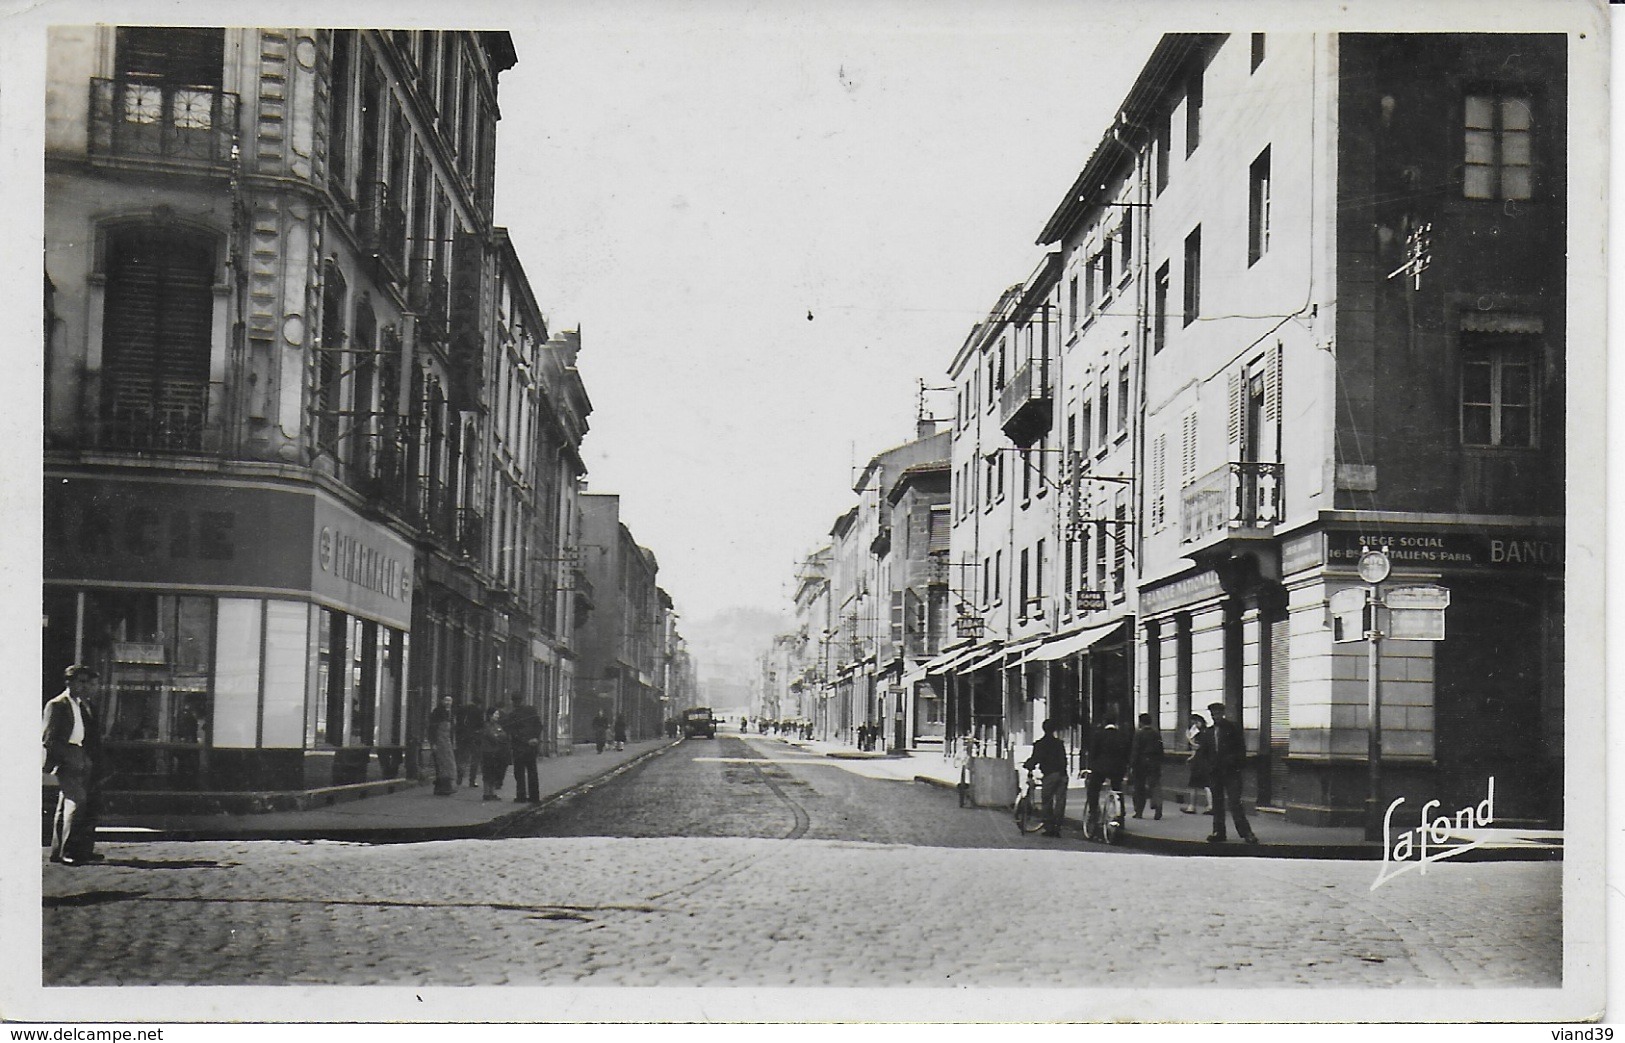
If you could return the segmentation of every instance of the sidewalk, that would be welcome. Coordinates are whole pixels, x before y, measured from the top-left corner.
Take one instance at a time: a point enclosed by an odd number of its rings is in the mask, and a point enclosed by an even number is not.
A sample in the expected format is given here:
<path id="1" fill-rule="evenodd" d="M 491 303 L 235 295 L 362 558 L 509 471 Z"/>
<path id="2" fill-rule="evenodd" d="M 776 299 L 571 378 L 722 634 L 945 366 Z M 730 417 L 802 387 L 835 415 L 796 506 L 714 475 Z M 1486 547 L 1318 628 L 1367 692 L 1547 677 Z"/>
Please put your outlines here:
<path id="1" fill-rule="evenodd" d="M 175 840 L 326 840 L 365 842 L 425 841 L 493 835 L 512 820 L 537 810 L 598 780 L 671 747 L 676 741 L 663 738 L 628 744 L 625 751 L 597 754 L 591 744 L 577 744 L 571 754 L 538 760 L 539 805 L 514 803 L 515 785 L 510 767 L 498 801 L 482 801 L 483 787 L 460 787 L 450 796 L 435 796 L 429 780 L 394 792 L 309 809 L 248 814 L 108 814 L 96 832 L 100 842 Z"/>
<path id="2" fill-rule="evenodd" d="M 1228 843 L 1207 843 L 1212 824 L 1210 815 L 1181 813 L 1178 802 L 1165 799 L 1163 819 L 1156 820 L 1149 805 L 1140 819 L 1133 818 L 1131 806 L 1122 847 L 1154 853 L 1197 856 L 1382 860 L 1383 844 L 1365 841 L 1363 827 L 1317 827 L 1288 822 L 1282 813 L 1248 808 L 1248 819 L 1261 843 L 1253 846 L 1242 843 L 1231 828 Z M 947 758 L 936 752 L 898 753 L 862 752 L 849 745 L 772 736 L 752 736 L 771 739 L 837 759 L 865 760 L 865 773 L 956 790 L 959 774 Z M 1561 839 L 1531 842 L 1508 837 L 1456 856 L 1463 861 L 1518 860 L 1561 860 Z M 1083 780 L 1075 777 L 1068 785 L 1065 824 L 1081 832 L 1088 798 Z"/>

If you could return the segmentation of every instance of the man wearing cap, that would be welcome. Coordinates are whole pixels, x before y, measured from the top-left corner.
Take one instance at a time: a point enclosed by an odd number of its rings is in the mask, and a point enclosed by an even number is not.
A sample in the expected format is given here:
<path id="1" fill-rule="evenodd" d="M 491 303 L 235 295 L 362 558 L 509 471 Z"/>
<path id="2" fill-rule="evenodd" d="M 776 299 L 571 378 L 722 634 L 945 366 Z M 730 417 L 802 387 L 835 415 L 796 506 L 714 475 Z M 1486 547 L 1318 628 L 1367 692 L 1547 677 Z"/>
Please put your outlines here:
<path id="1" fill-rule="evenodd" d="M 68 688 L 45 704 L 43 720 L 44 772 L 56 775 L 60 792 L 54 820 L 50 860 L 72 866 L 104 859 L 93 850 L 98 816 L 103 765 L 100 721 L 92 700 L 97 672 L 84 665 L 72 665 L 64 672 Z"/>
<path id="2" fill-rule="evenodd" d="M 1201 741 L 1211 743 L 1211 762 L 1212 831 L 1206 840 L 1211 843 L 1224 843 L 1227 839 L 1226 812 L 1227 806 L 1236 826 L 1238 834 L 1248 845 L 1260 843 L 1248 822 L 1241 802 L 1242 774 L 1246 756 L 1245 738 L 1239 725 L 1225 717 L 1225 703 L 1216 702 L 1209 705 L 1213 726 L 1203 734 Z"/>

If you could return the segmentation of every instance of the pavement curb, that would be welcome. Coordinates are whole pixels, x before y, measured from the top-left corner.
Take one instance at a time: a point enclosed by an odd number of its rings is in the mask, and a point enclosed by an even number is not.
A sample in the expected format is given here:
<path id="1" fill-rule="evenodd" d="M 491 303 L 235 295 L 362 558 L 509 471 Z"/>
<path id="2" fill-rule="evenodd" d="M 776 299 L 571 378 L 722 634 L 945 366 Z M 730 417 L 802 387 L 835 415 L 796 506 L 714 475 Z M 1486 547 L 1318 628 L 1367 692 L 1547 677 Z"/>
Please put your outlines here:
<path id="1" fill-rule="evenodd" d="M 259 841 L 367 843 L 376 844 L 422 842 L 461 839 L 487 839 L 499 836 L 506 827 L 590 788 L 607 778 L 613 777 L 671 749 L 677 740 L 654 748 L 579 781 L 560 791 L 543 797 L 539 803 L 526 805 L 481 822 L 422 826 L 372 826 L 305 828 L 289 827 L 272 829 L 260 828 L 143 830 L 134 835 L 142 842 Z M 119 826 L 98 829 L 99 839 L 120 834 Z"/>

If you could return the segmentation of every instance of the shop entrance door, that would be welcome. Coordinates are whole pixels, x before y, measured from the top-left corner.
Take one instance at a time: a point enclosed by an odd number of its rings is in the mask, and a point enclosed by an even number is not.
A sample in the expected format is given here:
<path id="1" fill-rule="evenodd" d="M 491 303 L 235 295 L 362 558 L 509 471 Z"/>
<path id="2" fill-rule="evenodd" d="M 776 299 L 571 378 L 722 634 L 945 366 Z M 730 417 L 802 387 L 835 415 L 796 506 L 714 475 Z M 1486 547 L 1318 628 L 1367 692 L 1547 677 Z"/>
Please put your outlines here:
<path id="1" fill-rule="evenodd" d="M 1435 644 L 1435 748 L 1439 787 L 1435 795 L 1447 810 L 1483 801 L 1489 777 L 1494 776 L 1496 820 L 1539 820 L 1560 795 L 1548 791 L 1550 786 L 1561 786 L 1561 776 L 1546 777 L 1549 760 L 1542 737 L 1549 732 L 1540 718 L 1542 609 L 1535 597 L 1507 584 L 1471 584 L 1452 581 L 1452 601 L 1447 615 L 1446 640 Z"/>

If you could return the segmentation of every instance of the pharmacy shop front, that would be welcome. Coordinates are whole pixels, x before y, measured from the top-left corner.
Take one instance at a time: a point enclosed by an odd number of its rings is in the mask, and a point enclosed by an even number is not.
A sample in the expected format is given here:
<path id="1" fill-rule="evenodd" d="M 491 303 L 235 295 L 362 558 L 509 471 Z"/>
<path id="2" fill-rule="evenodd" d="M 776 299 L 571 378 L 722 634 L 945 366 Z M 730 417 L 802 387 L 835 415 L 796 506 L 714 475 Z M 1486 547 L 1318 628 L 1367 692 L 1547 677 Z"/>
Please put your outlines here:
<path id="1" fill-rule="evenodd" d="M 119 476 L 47 472 L 45 489 L 42 699 L 60 690 L 63 667 L 75 661 L 94 666 L 111 770 L 110 789 L 193 792 L 292 791 L 361 782 L 399 773 L 403 754 L 403 706 L 413 591 L 412 551 L 400 536 L 310 483 L 184 475 Z"/>

